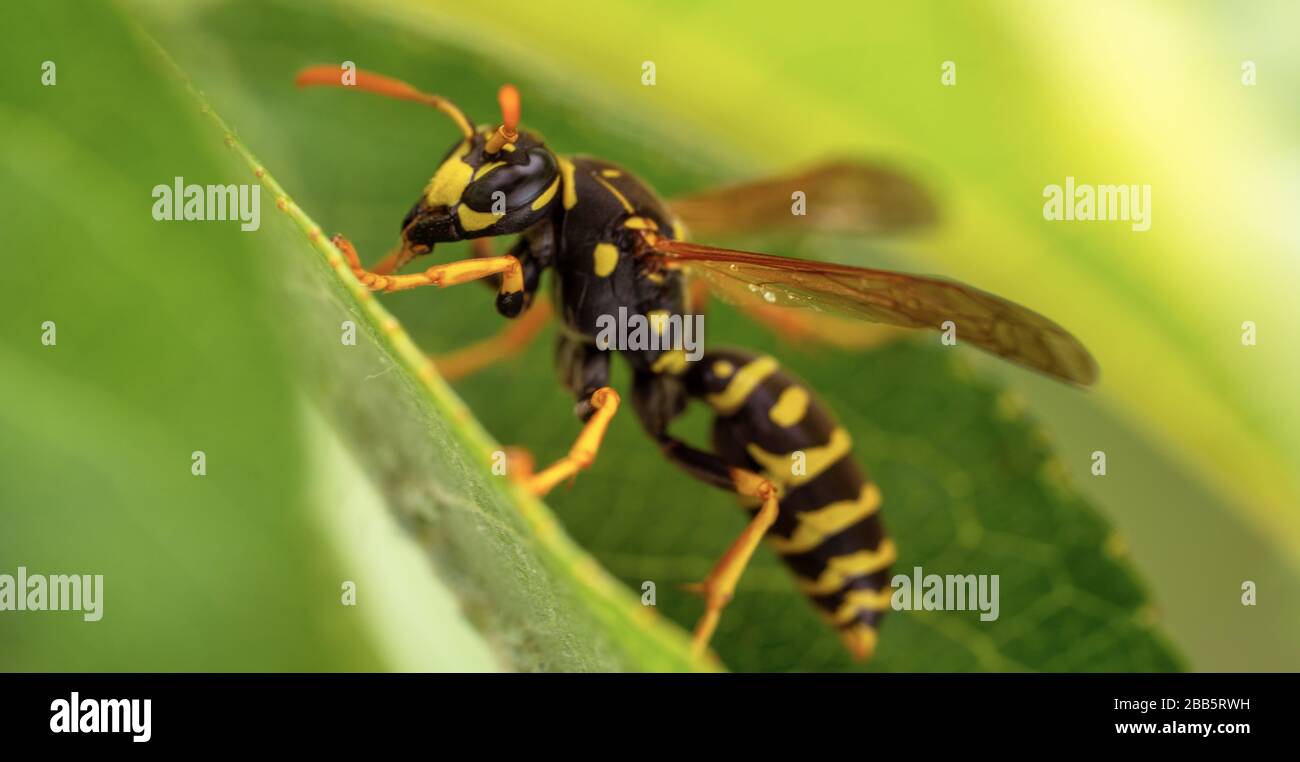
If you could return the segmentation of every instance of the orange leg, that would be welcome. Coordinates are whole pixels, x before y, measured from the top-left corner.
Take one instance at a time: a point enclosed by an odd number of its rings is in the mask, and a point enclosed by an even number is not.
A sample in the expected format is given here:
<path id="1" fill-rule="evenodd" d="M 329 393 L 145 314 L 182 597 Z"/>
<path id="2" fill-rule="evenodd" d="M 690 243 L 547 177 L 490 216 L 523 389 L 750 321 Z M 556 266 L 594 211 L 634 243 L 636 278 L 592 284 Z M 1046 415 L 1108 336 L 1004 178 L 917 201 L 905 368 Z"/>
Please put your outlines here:
<path id="1" fill-rule="evenodd" d="M 520 482 L 533 494 L 543 496 L 561 482 L 576 476 L 578 472 L 590 466 L 598 452 L 609 425 L 620 405 L 620 397 L 612 387 L 601 387 L 591 394 L 591 403 L 596 410 L 588 420 L 568 454 L 540 472 L 523 477 Z"/>
<path id="2" fill-rule="evenodd" d="M 361 264 L 360 259 L 351 243 L 340 234 L 331 239 L 344 255 L 357 279 L 371 290 L 392 292 L 427 286 L 443 287 L 465 283 L 498 274 L 502 275 L 501 293 L 515 293 L 523 290 L 522 270 L 517 259 L 509 255 L 494 257 L 470 259 L 433 266 L 421 273 L 409 275 L 383 275 L 366 270 Z"/>
<path id="3" fill-rule="evenodd" d="M 771 482 L 754 473 L 734 468 L 731 475 L 737 493 L 762 500 L 761 506 L 750 522 L 726 551 L 704 581 L 685 587 L 704 596 L 706 609 L 696 626 L 693 636 L 694 653 L 698 657 L 703 654 L 720 620 L 722 610 L 731 601 L 737 584 L 763 537 L 776 520 L 778 513 L 778 491 Z"/>
<path id="4" fill-rule="evenodd" d="M 548 300 L 541 299 L 516 320 L 512 320 L 506 328 L 493 336 L 443 355 L 432 358 L 441 375 L 448 380 L 455 380 L 472 374 L 491 364 L 516 354 L 529 344 L 540 332 L 551 316 L 553 310 Z"/>
<path id="5" fill-rule="evenodd" d="M 520 447 L 508 447 L 505 449 L 506 455 L 506 472 L 515 482 L 527 482 L 535 474 L 533 457 L 527 449 Z"/>
<path id="6" fill-rule="evenodd" d="M 413 250 L 405 245 L 399 245 L 369 270 L 372 274 L 385 276 L 393 274 L 400 270 L 420 253 Z M 488 257 L 493 256 L 493 250 L 489 239 L 483 238 L 471 239 L 471 246 L 474 257 Z"/>

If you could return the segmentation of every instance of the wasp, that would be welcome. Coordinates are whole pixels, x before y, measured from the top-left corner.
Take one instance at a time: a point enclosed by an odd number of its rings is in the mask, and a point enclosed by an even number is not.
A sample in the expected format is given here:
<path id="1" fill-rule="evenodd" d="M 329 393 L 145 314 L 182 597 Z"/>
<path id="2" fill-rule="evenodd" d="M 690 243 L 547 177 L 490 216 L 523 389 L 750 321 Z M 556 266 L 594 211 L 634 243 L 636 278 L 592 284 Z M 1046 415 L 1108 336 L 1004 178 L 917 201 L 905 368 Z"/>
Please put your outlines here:
<path id="1" fill-rule="evenodd" d="M 895 173 L 850 162 L 828 163 L 809 172 L 712 190 L 667 203 L 633 173 L 602 158 L 554 153 L 537 133 L 519 128 L 520 93 L 508 84 L 498 91 L 501 123 L 477 126 L 449 100 L 380 74 L 358 71 L 349 88 L 424 104 L 446 115 L 461 133 L 401 223 L 399 246 L 368 270 L 346 237 L 333 237 L 361 284 L 382 292 L 483 281 L 496 288 L 496 309 L 515 323 L 499 335 L 439 360 L 445 376 L 459 377 L 518 350 L 556 310 L 560 325 L 556 360 L 582 426 L 568 454 L 538 472 L 525 457 L 510 472 L 529 491 L 541 496 L 593 464 L 622 397 L 609 384 L 611 355 L 619 354 L 632 367 L 631 404 L 640 423 L 668 459 L 692 477 L 738 496 L 751 514 L 748 523 L 703 581 L 689 587 L 704 598 L 704 610 L 692 636 L 696 654 L 703 653 L 749 561 L 764 539 L 779 554 L 855 659 L 865 660 L 874 653 L 880 619 L 890 606 L 889 570 L 898 553 L 880 518 L 881 493 L 853 458 L 851 437 L 803 382 L 782 370 L 775 358 L 735 349 L 709 349 L 691 361 L 679 346 L 612 347 L 596 341 L 601 320 L 624 310 L 658 323 L 701 307 L 709 290 L 792 333 L 815 337 L 829 314 L 899 327 L 938 329 L 951 320 L 967 343 L 1063 381 L 1087 386 L 1095 381 L 1098 367 L 1082 344 L 1057 324 L 1026 308 L 969 286 L 943 279 L 720 248 L 686 241 L 688 229 L 716 234 L 773 228 L 862 232 L 899 230 L 925 222 L 933 215 L 923 192 Z M 714 410 L 711 448 L 697 447 L 671 434 L 671 425 L 693 401 Z M 470 240 L 473 256 L 404 275 L 399 270 L 438 244 Z M 338 67 L 305 68 L 295 80 L 299 86 L 344 86 Z M 792 189 L 806 193 L 808 215 L 791 215 Z M 506 254 L 494 254 L 490 238 L 518 236 Z M 539 294 L 543 272 L 552 271 L 550 298 Z"/>

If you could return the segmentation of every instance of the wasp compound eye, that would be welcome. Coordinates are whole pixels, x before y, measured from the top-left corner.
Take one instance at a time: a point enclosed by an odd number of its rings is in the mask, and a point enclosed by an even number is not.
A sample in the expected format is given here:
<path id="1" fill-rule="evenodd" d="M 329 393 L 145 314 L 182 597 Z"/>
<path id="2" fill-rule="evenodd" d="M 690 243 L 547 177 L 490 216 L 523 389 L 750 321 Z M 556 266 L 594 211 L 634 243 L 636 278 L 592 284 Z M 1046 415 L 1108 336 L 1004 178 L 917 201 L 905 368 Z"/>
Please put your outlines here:
<path id="1" fill-rule="evenodd" d="M 479 170 L 480 176 L 467 187 L 461 201 L 477 212 L 490 212 L 501 211 L 500 202 L 504 200 L 505 210 L 513 210 L 533 204 L 555 181 L 558 175 L 558 168 L 554 157 L 546 149 L 538 148 L 527 151 L 525 163 L 494 162 Z"/>

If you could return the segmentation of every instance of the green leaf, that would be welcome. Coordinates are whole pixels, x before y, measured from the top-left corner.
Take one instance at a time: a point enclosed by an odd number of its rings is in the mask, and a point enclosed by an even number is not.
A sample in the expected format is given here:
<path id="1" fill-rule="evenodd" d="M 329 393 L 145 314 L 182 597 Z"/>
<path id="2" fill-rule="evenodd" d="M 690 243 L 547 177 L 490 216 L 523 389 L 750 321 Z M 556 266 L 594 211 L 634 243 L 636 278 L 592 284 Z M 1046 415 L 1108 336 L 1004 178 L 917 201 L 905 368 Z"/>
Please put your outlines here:
<path id="1" fill-rule="evenodd" d="M 507 666 L 524 670 L 583 671 L 633 668 L 658 671 L 712 668 L 714 663 L 692 658 L 684 633 L 654 616 L 567 537 L 547 508 L 532 495 L 486 468 L 505 452 L 478 424 L 393 316 L 353 276 L 341 253 L 275 178 L 271 170 L 252 155 L 198 93 L 191 92 L 237 154 L 313 249 L 314 272 L 292 267 L 284 276 L 305 286 L 291 313 L 300 326 L 315 326 L 297 336 L 309 348 L 306 360 L 322 363 L 309 375 L 320 382 L 315 389 L 369 477 L 432 556 L 473 624 L 486 634 Z M 369 339 L 362 351 L 342 339 L 350 318 L 363 327 Z"/>
<path id="2" fill-rule="evenodd" d="M 260 311 L 269 294 L 258 260 L 268 252 L 234 223 L 159 223 L 151 217 L 151 188 L 179 176 L 210 182 L 232 181 L 220 150 L 190 99 L 166 83 L 154 54 L 135 43 L 124 19 L 98 4 L 5 6 L 6 45 L 0 55 L 0 125 L 0 191 L 6 219 L 0 230 L 5 259 L 6 314 L 0 340 L 0 574 L 103 575 L 102 619 L 86 622 L 78 612 L 0 612 L 0 670 L 236 670 L 379 669 L 384 662 L 355 617 L 340 614 L 338 570 L 311 522 L 302 488 L 307 467 L 299 439 L 294 370 Z M 191 473 L 195 451 L 206 456 L 206 476 Z M 41 85 L 45 61 L 54 62 L 55 84 Z M 54 344 L 42 341 L 51 322 Z"/>
<path id="3" fill-rule="evenodd" d="M 0 106 L 6 128 L 0 163 L 11 220 L 0 233 L 7 252 L 11 312 L 0 347 L 5 396 L 0 447 L 0 573 L 103 575 L 103 619 L 87 623 L 75 612 L 7 612 L 0 661 L 6 669 L 212 670 L 537 669 L 561 670 L 688 669 L 692 666 L 685 634 L 645 609 L 567 540 L 541 504 L 511 489 L 484 468 L 495 445 L 482 432 L 380 305 L 356 283 L 301 210 L 202 100 L 187 92 L 161 52 L 118 14 L 97 6 L 49 4 L 6 28 L 56 30 L 57 34 L 18 33 L 0 68 L 15 79 Z M 236 222 L 159 222 L 152 217 L 154 185 L 252 183 L 255 166 L 265 193 L 261 228 L 245 234 Z M 356 347 L 340 341 L 345 318 L 361 327 Z M 57 64 L 54 86 L 40 84 L 44 60 Z M 207 473 L 192 473 L 192 453 L 203 451 Z M 355 582 L 357 604 L 344 606 L 344 583 Z M 42 343 L 47 321 L 55 323 L 55 344 Z M 436 560 L 437 578 L 416 549 Z"/>
<path id="4" fill-rule="evenodd" d="M 934 345 L 904 344 L 856 357 L 833 353 L 806 355 L 780 345 L 721 307 L 708 322 L 710 341 L 772 350 L 825 397 L 854 434 L 858 458 L 874 473 L 886 496 L 884 519 L 902 550 L 898 570 L 1001 575 L 1001 617 L 981 624 L 972 612 L 898 612 L 887 618 L 874 670 L 1036 669 L 1063 670 L 1175 669 L 1182 662 L 1159 632 L 1153 607 L 1124 556 L 1123 544 L 1071 486 L 1040 433 L 1006 394 Z M 352 237 L 365 259 L 374 260 L 393 243 L 398 223 L 455 135 L 440 118 L 414 107 L 341 92 L 297 92 L 289 85 L 294 71 L 308 64 L 349 60 L 447 95 L 480 121 L 492 118 L 496 85 L 511 80 L 524 92 L 524 121 L 543 132 L 558 151 L 599 154 L 640 172 L 666 193 L 714 182 L 729 171 L 710 147 L 692 144 L 689 136 L 606 101 L 543 67 L 526 67 L 488 47 L 464 43 L 475 34 L 353 10 L 345 18 L 328 9 L 257 4 L 258 29 L 277 44 L 244 35 L 250 10 L 217 9 L 153 19 L 158 34 L 258 153 L 275 157 L 280 178 L 317 220 Z M 729 497 L 698 485 L 665 464 L 628 415 L 617 418 L 596 466 L 550 497 L 566 530 L 630 588 L 656 582 L 660 610 L 685 627 L 693 623 L 701 605 L 673 585 L 700 578 L 744 523 Z M 477 500 L 503 501 L 505 494 L 472 457 L 402 455 L 424 427 L 438 444 L 459 436 L 443 417 L 454 410 L 435 380 L 429 415 L 375 416 L 367 408 L 390 412 L 392 391 L 353 371 L 328 398 L 363 410 L 342 414 L 358 454 L 399 509 L 414 515 L 439 496 L 435 488 L 402 499 L 401 485 L 415 479 L 442 488 L 468 479 Z M 763 549 L 725 616 L 715 646 L 726 665 L 739 670 L 853 669 L 833 633 L 822 626 L 774 557 Z M 551 377 L 549 334 L 520 357 L 477 376 L 457 387 L 475 416 L 503 442 L 529 447 L 542 462 L 564 453 L 578 429 L 570 401 Z M 382 298 L 422 349 L 445 352 L 500 328 L 485 291 L 469 287 L 428 293 L 419 290 Z M 434 545 L 447 567 L 469 567 L 474 578 L 477 546 L 458 545 L 473 532 L 454 530 Z M 845 242 L 821 241 L 818 256 L 864 257 Z M 705 419 L 695 414 L 682 429 L 702 442 Z M 482 601 L 508 594 L 513 582 L 481 593 Z M 487 436 L 474 433 L 467 450 L 481 454 Z M 416 370 L 400 351 L 394 376 Z M 316 376 L 331 377 L 341 373 L 331 358 Z M 528 666 L 559 668 L 569 663 L 537 661 Z M 501 544 L 525 543 L 510 532 Z M 451 246 L 438 259 L 462 255 Z"/>

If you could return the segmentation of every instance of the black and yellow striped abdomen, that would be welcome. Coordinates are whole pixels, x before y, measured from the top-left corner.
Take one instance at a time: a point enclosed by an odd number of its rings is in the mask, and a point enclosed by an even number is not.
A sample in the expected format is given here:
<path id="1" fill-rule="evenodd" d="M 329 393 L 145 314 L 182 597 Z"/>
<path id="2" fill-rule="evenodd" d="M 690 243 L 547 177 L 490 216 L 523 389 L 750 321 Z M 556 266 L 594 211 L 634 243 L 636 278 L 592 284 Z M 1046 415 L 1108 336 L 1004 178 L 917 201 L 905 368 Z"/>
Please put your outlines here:
<path id="1" fill-rule="evenodd" d="M 801 382 L 781 370 L 774 359 L 737 350 L 720 350 L 707 353 L 696 365 L 710 392 L 702 396 L 718 413 L 713 426 L 714 452 L 734 466 L 755 470 L 779 486 L 779 517 L 766 537 L 798 579 L 799 587 L 817 606 L 857 658 L 867 658 L 875 648 L 877 625 L 890 602 L 889 568 L 897 556 L 894 544 L 886 535 L 880 516 L 881 493 L 853 459 L 850 436 Z"/>

